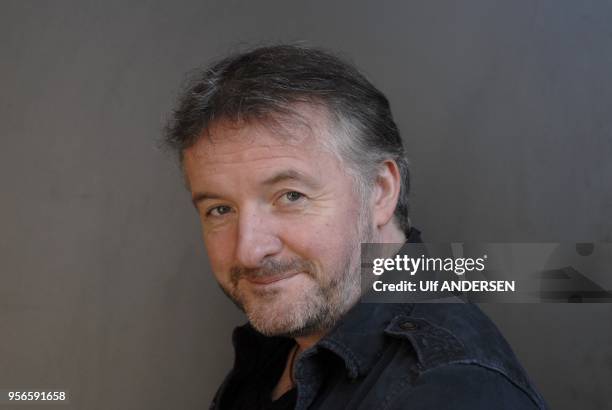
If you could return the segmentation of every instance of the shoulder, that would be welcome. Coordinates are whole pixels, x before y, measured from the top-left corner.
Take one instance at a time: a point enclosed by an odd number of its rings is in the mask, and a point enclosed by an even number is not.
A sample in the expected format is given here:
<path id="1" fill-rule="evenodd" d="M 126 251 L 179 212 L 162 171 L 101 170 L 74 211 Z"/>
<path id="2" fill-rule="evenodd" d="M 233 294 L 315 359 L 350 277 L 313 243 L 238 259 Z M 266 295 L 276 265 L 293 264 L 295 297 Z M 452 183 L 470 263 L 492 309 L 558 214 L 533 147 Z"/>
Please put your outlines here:
<path id="1" fill-rule="evenodd" d="M 454 396 L 468 395 L 473 400 L 499 400 L 501 396 L 507 397 L 507 402 L 512 403 L 511 396 L 518 400 L 526 400 L 535 408 L 546 408 L 543 400 L 536 390 L 510 347 L 497 328 L 478 307 L 472 304 L 454 303 L 440 303 L 436 304 L 416 304 L 410 312 L 396 315 L 385 329 L 386 336 L 408 343 L 403 343 L 409 355 L 415 356 L 416 363 L 410 370 L 413 384 L 420 389 L 407 389 L 413 394 L 428 394 L 429 388 L 439 393 L 445 391 Z M 510 408 L 531 408 L 523 406 Z"/>
<path id="2" fill-rule="evenodd" d="M 435 368 L 421 373 L 412 383 L 399 391 L 390 399 L 385 408 L 390 410 L 409 409 L 414 410 L 437 409 L 442 410 L 446 409 L 465 410 L 493 409 L 508 410 L 531 409 L 535 410 L 542 408 L 507 378 L 495 371 L 472 364 L 462 364 L 456 363 Z"/>

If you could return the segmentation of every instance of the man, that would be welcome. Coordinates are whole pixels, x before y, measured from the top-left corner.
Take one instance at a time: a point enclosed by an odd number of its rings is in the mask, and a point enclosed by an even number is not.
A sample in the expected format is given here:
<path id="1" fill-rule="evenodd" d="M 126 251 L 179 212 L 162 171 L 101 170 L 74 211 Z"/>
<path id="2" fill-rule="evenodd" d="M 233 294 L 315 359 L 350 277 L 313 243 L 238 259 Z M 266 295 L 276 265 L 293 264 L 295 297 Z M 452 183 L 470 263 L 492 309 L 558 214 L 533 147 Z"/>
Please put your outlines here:
<path id="1" fill-rule="evenodd" d="M 301 46 L 277 46 L 261 48 L 226 58 L 202 72 L 185 91 L 167 129 L 167 142 L 177 150 L 200 222 L 212 270 L 223 291 L 246 313 L 249 323 L 234 330 L 235 365 L 216 395 L 211 409 L 533 409 L 546 407 L 494 325 L 475 306 L 464 304 L 360 304 L 360 244 L 367 242 L 397 244 L 420 241 L 418 231 L 410 226 L 408 215 L 408 167 L 402 143 L 386 97 L 355 69 L 329 53 Z"/>

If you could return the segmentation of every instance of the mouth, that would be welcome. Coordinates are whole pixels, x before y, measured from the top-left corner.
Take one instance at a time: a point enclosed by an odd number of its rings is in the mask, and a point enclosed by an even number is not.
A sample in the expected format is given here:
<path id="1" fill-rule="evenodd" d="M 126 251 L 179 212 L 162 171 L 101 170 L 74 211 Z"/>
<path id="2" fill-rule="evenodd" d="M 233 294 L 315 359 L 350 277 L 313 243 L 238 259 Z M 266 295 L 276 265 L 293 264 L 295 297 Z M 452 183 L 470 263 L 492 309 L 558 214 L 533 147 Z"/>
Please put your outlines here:
<path id="1" fill-rule="evenodd" d="M 289 278 L 297 275 L 302 272 L 296 271 L 291 271 L 282 273 L 271 275 L 260 276 L 248 275 L 244 278 L 251 283 L 257 285 L 266 285 L 278 282 Z"/>

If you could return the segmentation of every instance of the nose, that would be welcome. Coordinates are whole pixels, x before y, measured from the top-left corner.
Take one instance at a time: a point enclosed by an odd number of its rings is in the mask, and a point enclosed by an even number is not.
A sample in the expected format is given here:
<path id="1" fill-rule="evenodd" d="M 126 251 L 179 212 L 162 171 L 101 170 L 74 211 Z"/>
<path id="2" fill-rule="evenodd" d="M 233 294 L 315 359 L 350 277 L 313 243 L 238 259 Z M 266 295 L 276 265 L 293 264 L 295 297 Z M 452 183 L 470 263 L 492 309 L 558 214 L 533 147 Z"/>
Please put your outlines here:
<path id="1" fill-rule="evenodd" d="M 271 217 L 263 210 L 257 209 L 244 210 L 239 216 L 238 231 L 238 242 L 236 252 L 236 258 L 239 263 L 246 268 L 258 268 L 266 258 L 280 253 L 282 249 L 282 243 L 276 232 L 275 224 Z"/>

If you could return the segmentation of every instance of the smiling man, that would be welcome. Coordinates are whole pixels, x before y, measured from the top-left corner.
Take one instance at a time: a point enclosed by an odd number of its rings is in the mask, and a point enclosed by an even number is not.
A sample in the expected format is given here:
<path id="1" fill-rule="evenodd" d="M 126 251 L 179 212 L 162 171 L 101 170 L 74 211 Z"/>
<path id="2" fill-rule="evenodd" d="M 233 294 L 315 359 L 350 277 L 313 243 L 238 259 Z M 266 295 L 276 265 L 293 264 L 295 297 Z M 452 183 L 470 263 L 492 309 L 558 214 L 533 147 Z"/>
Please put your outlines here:
<path id="1" fill-rule="evenodd" d="M 186 88 L 167 130 L 167 141 L 179 155 L 192 200 L 198 212 L 212 271 L 223 291 L 248 316 L 248 323 L 234 330 L 235 365 L 218 392 L 211 409 L 426 409 L 542 408 L 546 407 L 496 327 L 474 306 L 461 304 L 415 305 L 360 303 L 360 243 L 420 242 L 419 232 L 410 226 L 408 215 L 408 166 L 402 143 L 386 97 L 354 68 L 327 52 L 299 46 L 274 46 L 230 56 L 205 70 Z"/>
<path id="2" fill-rule="evenodd" d="M 338 158 L 324 148 L 320 140 L 328 131 L 328 121 L 323 110 L 304 105 L 295 107 L 301 118 L 313 126 L 287 126 L 281 131 L 256 123 L 233 124 L 227 120 L 218 122 L 210 128 L 209 137 L 200 139 L 184 152 L 184 166 L 195 205 L 200 215 L 204 236 L 212 267 L 221 286 L 232 300 L 245 311 L 251 324 L 262 333 L 268 335 L 283 335 L 299 338 L 303 348 L 314 343 L 359 297 L 359 277 L 353 274 L 359 269 L 359 243 L 372 240 L 370 221 L 365 219 L 356 225 L 362 207 L 360 197 L 353 189 L 352 177 L 346 172 Z M 379 202 L 385 201 L 387 220 L 392 216 L 397 188 Z M 389 184 L 398 185 L 398 180 L 388 172 Z M 395 240 L 404 241 L 400 231 L 395 230 Z"/>

